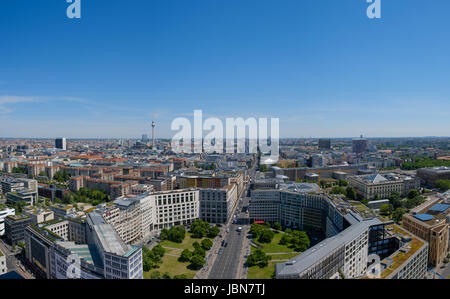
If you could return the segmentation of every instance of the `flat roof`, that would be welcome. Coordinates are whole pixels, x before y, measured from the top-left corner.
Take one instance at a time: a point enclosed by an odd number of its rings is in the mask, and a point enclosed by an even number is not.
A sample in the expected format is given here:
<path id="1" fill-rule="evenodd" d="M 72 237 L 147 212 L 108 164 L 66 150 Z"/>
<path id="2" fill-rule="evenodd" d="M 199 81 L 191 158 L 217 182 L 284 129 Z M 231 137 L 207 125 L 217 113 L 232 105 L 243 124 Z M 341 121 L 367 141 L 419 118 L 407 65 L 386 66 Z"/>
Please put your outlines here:
<path id="1" fill-rule="evenodd" d="M 109 253 L 113 253 L 117 255 L 123 256 L 130 251 L 130 247 L 125 244 L 111 225 L 106 222 L 101 215 L 95 212 L 88 213 L 88 217 L 93 226 L 93 230 L 95 231 L 98 238 L 104 251 Z"/>
<path id="2" fill-rule="evenodd" d="M 430 207 L 428 211 L 431 211 L 444 212 L 448 209 L 450 208 L 450 204 L 437 204 L 433 205 L 431 208 Z"/>
<path id="3" fill-rule="evenodd" d="M 418 214 L 414 215 L 415 218 L 420 220 L 423 221 L 427 221 L 432 220 L 435 218 L 431 215 L 427 214 Z"/>

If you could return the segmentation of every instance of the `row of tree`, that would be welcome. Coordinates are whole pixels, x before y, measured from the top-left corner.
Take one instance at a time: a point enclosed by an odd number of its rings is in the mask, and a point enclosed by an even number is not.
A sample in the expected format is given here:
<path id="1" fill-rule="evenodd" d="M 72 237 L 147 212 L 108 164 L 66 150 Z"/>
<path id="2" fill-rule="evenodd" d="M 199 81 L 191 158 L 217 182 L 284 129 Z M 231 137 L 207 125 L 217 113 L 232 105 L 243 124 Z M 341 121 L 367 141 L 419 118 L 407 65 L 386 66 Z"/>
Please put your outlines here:
<path id="1" fill-rule="evenodd" d="M 346 180 L 342 179 L 339 180 L 334 182 L 332 181 L 322 180 L 321 179 L 319 183 L 321 188 L 328 188 L 336 186 L 337 187 L 344 187 L 348 186 L 348 182 Z M 343 190 L 344 188 L 340 189 L 338 190 Z"/>
<path id="2" fill-rule="evenodd" d="M 270 228 L 270 223 L 265 223 L 264 225 L 256 223 L 253 223 L 250 228 L 250 232 L 252 235 L 253 239 L 254 239 L 261 243 L 270 243 L 273 239 L 275 235 L 274 231 Z"/>
<path id="3" fill-rule="evenodd" d="M 173 242 L 180 243 L 185 239 L 186 233 L 186 229 L 182 226 L 174 226 L 169 229 L 168 231 L 166 228 L 162 229 L 159 238 L 161 240 L 169 240 Z"/>
<path id="4" fill-rule="evenodd" d="M 254 266 L 258 266 L 261 268 L 263 268 L 267 266 L 269 261 L 271 260 L 271 257 L 263 252 L 261 249 L 256 249 L 253 253 L 248 256 L 247 261 L 247 265 L 250 267 Z"/>
<path id="5" fill-rule="evenodd" d="M 409 210 L 424 203 L 425 201 L 424 197 L 420 195 L 419 191 L 413 189 L 408 192 L 406 199 L 402 199 L 401 195 L 399 193 L 395 192 L 392 193 L 389 198 L 389 204 L 385 204 L 380 206 L 380 214 L 386 216 L 390 216 L 392 220 L 397 221 L 395 222 L 400 222 L 404 214 Z"/>
<path id="6" fill-rule="evenodd" d="M 420 168 L 425 168 L 441 166 L 446 166 L 450 167 L 450 161 L 446 160 L 444 160 L 432 159 L 428 157 L 413 157 L 411 162 L 405 162 L 401 165 L 401 169 L 408 170 L 416 170 Z"/>
<path id="7" fill-rule="evenodd" d="M 110 196 L 102 191 L 101 190 L 86 188 L 82 188 L 77 192 L 70 192 L 64 195 L 62 201 L 62 202 L 67 204 L 80 203 L 87 203 L 91 204 L 95 206 L 99 204 L 107 202 L 110 200 Z"/>
<path id="8" fill-rule="evenodd" d="M 444 192 L 450 189 L 450 180 L 441 179 L 443 180 L 438 180 L 435 182 L 435 186 L 439 189 Z"/>
<path id="9" fill-rule="evenodd" d="M 302 252 L 308 249 L 310 245 L 310 240 L 306 232 L 302 231 L 296 231 L 298 230 L 293 231 L 289 229 L 287 229 L 283 235 L 280 240 L 280 244 L 283 245 L 288 245 L 288 247 L 292 248 L 296 251 L 298 252 Z"/>
<path id="10" fill-rule="evenodd" d="M 344 186 L 338 185 L 339 186 L 335 186 L 330 190 L 330 194 L 340 194 L 345 195 L 348 200 L 356 200 L 358 199 L 358 195 L 357 192 L 354 187 L 348 186 L 345 189 Z"/>
<path id="11" fill-rule="evenodd" d="M 64 170 L 60 171 L 62 170 L 56 172 L 53 177 L 54 180 L 58 182 L 67 182 L 71 176 L 65 169 Z"/>
<path id="12" fill-rule="evenodd" d="M 190 228 L 190 232 L 193 238 L 199 238 L 207 237 L 212 239 L 216 237 L 219 234 L 220 230 L 217 226 L 212 226 L 207 222 L 200 220 L 201 219 L 197 219 L 191 224 Z"/>
<path id="13" fill-rule="evenodd" d="M 189 268 L 195 270 L 201 269 L 205 263 L 206 252 L 211 249 L 213 245 L 213 241 L 210 239 L 205 239 L 201 241 L 201 243 L 197 242 L 197 241 L 193 243 L 194 250 L 192 252 L 187 249 L 184 249 L 181 254 L 181 255 L 178 260 L 181 262 L 185 263 L 186 262 L 190 262 Z"/>

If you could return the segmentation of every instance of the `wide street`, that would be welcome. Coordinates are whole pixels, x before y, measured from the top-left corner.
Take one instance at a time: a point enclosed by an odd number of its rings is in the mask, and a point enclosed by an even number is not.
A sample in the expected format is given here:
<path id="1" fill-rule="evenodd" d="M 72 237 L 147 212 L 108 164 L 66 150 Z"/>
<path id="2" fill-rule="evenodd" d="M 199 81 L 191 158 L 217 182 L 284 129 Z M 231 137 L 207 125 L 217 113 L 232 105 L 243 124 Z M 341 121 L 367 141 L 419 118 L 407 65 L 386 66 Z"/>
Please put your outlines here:
<path id="1" fill-rule="evenodd" d="M 250 185 L 250 182 L 246 185 L 245 189 L 240 198 L 232 218 L 226 227 L 230 231 L 225 234 L 223 245 L 220 248 L 210 272 L 208 278 L 211 279 L 233 279 L 240 278 L 240 271 L 238 271 L 242 264 L 245 252 L 244 248 L 246 243 L 245 240 L 249 230 L 249 218 L 245 212 L 248 207 L 250 198 L 247 196 Z M 250 171 L 250 177 L 254 178 L 254 166 Z M 241 232 L 237 231 L 239 227 L 243 228 Z"/>

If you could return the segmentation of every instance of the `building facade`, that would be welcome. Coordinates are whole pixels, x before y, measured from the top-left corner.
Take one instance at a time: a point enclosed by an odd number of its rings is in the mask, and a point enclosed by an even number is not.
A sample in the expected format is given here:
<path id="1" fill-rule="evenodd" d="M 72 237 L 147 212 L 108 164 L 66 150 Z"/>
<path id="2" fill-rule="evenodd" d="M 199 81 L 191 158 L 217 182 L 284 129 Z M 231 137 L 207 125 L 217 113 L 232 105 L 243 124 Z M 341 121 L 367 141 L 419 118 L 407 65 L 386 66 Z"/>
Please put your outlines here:
<path id="1" fill-rule="evenodd" d="M 375 199 L 378 194 L 380 199 L 389 198 L 393 192 L 396 192 L 402 196 L 406 196 L 410 190 L 414 189 L 419 190 L 420 188 L 420 180 L 415 177 L 391 173 L 389 174 L 377 174 L 354 176 L 348 177 L 348 181 L 350 186 L 354 187 L 360 196 L 369 200 Z"/>
<path id="2" fill-rule="evenodd" d="M 436 266 L 443 262 L 448 253 L 449 247 L 449 224 L 447 219 L 450 219 L 450 204 L 443 203 L 443 201 L 439 198 L 427 202 L 420 206 L 414 209 L 408 214 L 403 215 L 402 223 L 405 228 L 412 233 L 429 242 L 429 253 L 428 260 L 430 264 Z"/>
<path id="3" fill-rule="evenodd" d="M 236 204 L 238 199 L 237 186 L 236 184 L 231 184 L 219 189 L 214 189 L 210 188 L 206 189 L 199 189 L 200 213 L 200 219 L 209 223 L 222 224 L 226 223 L 232 215 L 232 211 Z"/>

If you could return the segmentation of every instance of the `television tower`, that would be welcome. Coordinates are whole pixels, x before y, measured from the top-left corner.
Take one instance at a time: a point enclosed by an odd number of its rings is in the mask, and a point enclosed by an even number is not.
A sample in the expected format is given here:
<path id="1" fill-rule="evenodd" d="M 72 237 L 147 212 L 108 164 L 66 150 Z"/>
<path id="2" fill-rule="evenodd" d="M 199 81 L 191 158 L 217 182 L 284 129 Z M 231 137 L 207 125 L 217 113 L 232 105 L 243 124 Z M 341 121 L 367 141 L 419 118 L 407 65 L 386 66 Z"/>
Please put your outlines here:
<path id="1" fill-rule="evenodd" d="M 153 120 L 151 125 L 152 127 L 152 149 L 156 148 L 155 147 L 154 132 L 154 131 L 156 124 Z"/>

